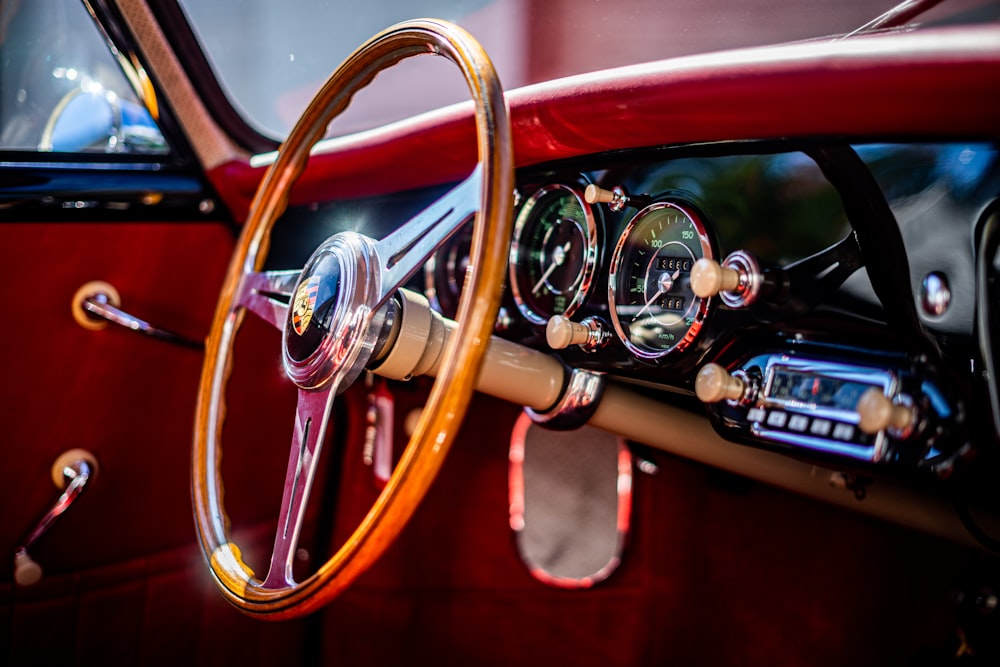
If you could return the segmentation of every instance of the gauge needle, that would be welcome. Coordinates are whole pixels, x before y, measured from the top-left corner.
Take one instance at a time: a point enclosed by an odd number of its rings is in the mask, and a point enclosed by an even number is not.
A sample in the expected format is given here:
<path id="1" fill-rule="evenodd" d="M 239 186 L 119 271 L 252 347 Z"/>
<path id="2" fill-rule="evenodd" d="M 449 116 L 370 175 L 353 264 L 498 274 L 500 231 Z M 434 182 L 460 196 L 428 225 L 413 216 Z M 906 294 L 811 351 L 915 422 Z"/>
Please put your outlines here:
<path id="1" fill-rule="evenodd" d="M 634 319 L 638 319 L 643 313 L 647 311 L 652 303 L 662 295 L 664 294 L 664 290 L 661 288 L 646 302 L 641 310 L 635 315 Z"/>
<path id="2" fill-rule="evenodd" d="M 680 271 L 678 268 L 672 275 L 661 274 L 658 281 L 659 289 L 644 305 L 642 309 L 635 315 L 634 319 L 638 319 L 642 314 L 648 310 L 653 302 L 672 288 L 675 280 L 679 277 Z"/>
<path id="3" fill-rule="evenodd" d="M 532 290 L 532 294 L 536 295 L 553 271 L 558 267 L 562 265 L 565 261 L 566 254 L 571 247 L 571 242 L 567 241 L 563 246 L 557 246 L 552 253 L 553 260 L 541 277 Z"/>

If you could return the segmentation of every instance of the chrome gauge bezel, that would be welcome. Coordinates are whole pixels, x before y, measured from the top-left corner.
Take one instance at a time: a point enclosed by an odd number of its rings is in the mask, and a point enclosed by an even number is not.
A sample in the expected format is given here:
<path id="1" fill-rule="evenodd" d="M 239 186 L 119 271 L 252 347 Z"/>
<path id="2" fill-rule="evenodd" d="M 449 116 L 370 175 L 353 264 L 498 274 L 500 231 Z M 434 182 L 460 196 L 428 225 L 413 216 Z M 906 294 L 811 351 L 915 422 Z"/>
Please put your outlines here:
<path id="1" fill-rule="evenodd" d="M 557 314 L 570 317 L 579 309 L 591 291 L 599 258 L 600 248 L 598 214 L 592 206 L 585 201 L 581 188 L 571 185 L 558 183 L 544 186 L 535 191 L 521 208 L 517 216 L 509 256 L 509 279 L 512 295 L 519 311 L 526 319 L 535 324 L 544 325 L 552 315 Z M 530 304 L 523 282 L 528 274 L 524 263 L 530 250 L 526 234 L 538 220 L 538 204 L 554 193 L 559 193 L 571 196 L 577 201 L 583 213 L 583 220 L 572 220 L 583 239 L 583 259 L 578 282 L 574 279 L 575 291 L 562 311 L 549 313 L 537 312 Z"/>
<path id="2" fill-rule="evenodd" d="M 701 258 L 715 259 L 715 253 L 713 244 L 702 215 L 695 206 L 681 200 L 669 199 L 655 202 L 642 209 L 631 218 L 622 232 L 613 252 L 609 274 L 608 295 L 611 319 L 618 338 L 635 357 L 646 360 L 656 360 L 670 354 L 682 351 L 691 345 L 698 336 L 708 313 L 710 299 L 691 295 L 692 300 L 684 315 L 691 317 L 691 322 L 684 334 L 670 347 L 656 348 L 639 344 L 632 341 L 627 323 L 623 323 L 619 314 L 618 286 L 621 280 L 627 280 L 631 274 L 623 271 L 622 264 L 626 250 L 635 239 L 636 231 L 650 216 L 664 209 L 670 209 L 685 217 L 694 228 L 702 257 L 693 257 L 694 261 Z"/>

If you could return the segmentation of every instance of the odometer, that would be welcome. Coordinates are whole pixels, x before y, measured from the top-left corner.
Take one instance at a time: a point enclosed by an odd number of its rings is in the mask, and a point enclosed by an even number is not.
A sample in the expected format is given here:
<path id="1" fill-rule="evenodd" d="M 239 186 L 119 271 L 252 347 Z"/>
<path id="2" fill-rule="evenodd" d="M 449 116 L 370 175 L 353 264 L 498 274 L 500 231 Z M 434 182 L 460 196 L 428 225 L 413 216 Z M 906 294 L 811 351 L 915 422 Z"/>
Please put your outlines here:
<path id="1" fill-rule="evenodd" d="M 597 261 L 598 250 L 597 227 L 593 210 L 574 188 L 564 185 L 550 185 L 539 190 L 526 201 L 517 218 L 509 258 L 510 279 L 514 298 L 521 313 L 529 320 L 537 324 L 544 324 L 552 315 L 561 314 L 569 317 L 581 304 L 589 291 Z"/>
<path id="2" fill-rule="evenodd" d="M 680 202 L 662 201 L 646 207 L 632 218 L 621 235 L 612 257 L 609 290 L 613 324 L 621 340 L 637 357 L 653 359 L 686 347 L 695 339 L 707 311 L 707 300 L 694 295 L 690 286 L 690 271 L 696 261 L 704 257 L 713 258 L 712 246 L 700 216 L 694 207 Z"/>

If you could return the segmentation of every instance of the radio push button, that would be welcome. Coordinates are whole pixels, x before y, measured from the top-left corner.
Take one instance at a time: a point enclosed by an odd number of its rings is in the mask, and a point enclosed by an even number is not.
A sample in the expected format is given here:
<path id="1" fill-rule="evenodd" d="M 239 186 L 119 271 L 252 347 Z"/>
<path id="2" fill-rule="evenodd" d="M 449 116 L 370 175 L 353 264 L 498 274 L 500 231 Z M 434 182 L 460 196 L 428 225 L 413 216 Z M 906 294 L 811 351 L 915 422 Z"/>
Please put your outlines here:
<path id="1" fill-rule="evenodd" d="M 833 428 L 833 438 L 847 442 L 853 441 L 855 430 L 851 424 L 842 423 L 836 423 Z"/>
<path id="2" fill-rule="evenodd" d="M 788 419 L 788 413 L 778 410 L 770 412 L 767 418 L 767 424 L 775 428 L 784 428 Z"/>
<path id="3" fill-rule="evenodd" d="M 818 418 L 813 420 L 810 430 L 811 434 L 823 437 L 829 436 L 832 428 L 832 422 L 827 419 Z"/>
<path id="4" fill-rule="evenodd" d="M 793 415 L 789 420 L 788 426 L 789 430 L 799 432 L 805 432 L 809 425 L 809 418 L 803 415 Z"/>

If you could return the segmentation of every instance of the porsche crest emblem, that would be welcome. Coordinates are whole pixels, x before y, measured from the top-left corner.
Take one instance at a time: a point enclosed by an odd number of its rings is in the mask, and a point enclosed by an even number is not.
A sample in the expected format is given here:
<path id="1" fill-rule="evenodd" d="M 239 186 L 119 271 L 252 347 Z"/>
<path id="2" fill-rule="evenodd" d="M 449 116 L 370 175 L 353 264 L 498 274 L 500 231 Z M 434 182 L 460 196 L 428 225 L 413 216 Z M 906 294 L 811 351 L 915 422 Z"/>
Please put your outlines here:
<path id="1" fill-rule="evenodd" d="M 300 336 L 304 334 L 311 322 L 315 307 L 320 281 L 318 277 L 313 276 L 298 286 L 292 306 L 292 325 L 295 332 Z"/>

